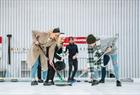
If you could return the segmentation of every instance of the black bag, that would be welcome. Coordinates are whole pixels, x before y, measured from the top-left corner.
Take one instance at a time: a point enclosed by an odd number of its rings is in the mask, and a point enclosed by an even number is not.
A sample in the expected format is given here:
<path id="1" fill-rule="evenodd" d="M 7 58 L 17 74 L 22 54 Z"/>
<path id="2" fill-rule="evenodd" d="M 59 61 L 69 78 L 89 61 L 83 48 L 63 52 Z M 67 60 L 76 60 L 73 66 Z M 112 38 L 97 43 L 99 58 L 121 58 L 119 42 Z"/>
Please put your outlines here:
<path id="1" fill-rule="evenodd" d="M 56 61 L 54 65 L 56 69 L 56 70 L 60 71 L 64 69 L 65 68 L 65 64 L 64 61 L 57 61 L 57 63 Z"/>

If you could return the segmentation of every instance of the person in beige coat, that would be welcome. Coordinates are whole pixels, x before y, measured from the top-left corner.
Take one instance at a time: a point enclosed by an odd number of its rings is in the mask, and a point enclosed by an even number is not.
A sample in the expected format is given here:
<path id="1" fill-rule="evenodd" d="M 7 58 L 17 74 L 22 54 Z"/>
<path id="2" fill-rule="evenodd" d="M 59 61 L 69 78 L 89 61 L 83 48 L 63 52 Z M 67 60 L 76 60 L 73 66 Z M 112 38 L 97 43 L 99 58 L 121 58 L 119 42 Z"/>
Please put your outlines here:
<path id="1" fill-rule="evenodd" d="M 47 75 L 48 65 L 47 66 L 48 59 L 49 61 L 49 64 L 54 65 L 52 64 L 54 55 L 54 51 L 56 44 L 58 38 L 60 34 L 60 32 L 59 28 L 56 28 L 52 31 L 44 32 L 32 31 L 32 45 L 31 50 L 29 54 L 30 56 L 28 58 L 28 62 L 31 66 L 32 67 L 31 70 L 31 74 L 32 80 L 31 85 L 38 85 L 38 81 L 36 79 L 37 70 L 39 62 L 39 57 L 40 59 L 42 71 L 43 80 L 47 80 L 45 79 Z M 46 48 L 49 47 L 49 51 L 48 49 L 49 55 L 49 59 L 46 56 L 45 57 Z M 42 49 L 39 48 L 41 47 Z"/>

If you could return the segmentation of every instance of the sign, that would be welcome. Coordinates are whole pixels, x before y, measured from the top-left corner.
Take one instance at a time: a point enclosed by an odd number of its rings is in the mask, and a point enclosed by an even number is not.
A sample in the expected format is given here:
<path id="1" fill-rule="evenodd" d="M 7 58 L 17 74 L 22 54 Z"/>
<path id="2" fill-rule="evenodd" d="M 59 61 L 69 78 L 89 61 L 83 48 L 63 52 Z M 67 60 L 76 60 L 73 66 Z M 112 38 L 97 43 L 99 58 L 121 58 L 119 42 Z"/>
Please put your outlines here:
<path id="1" fill-rule="evenodd" d="M 0 36 L 0 44 L 2 44 L 2 36 Z"/>
<path id="2" fill-rule="evenodd" d="M 75 44 L 86 44 L 86 37 L 74 37 L 74 40 Z M 64 42 L 64 46 L 68 45 L 69 43 L 69 37 L 65 37 Z"/>
<path id="3" fill-rule="evenodd" d="M 74 37 L 74 42 L 78 47 L 78 52 L 79 50 L 78 57 L 81 58 L 87 58 L 88 54 L 87 52 L 87 48 L 86 37 L 81 36 L 79 37 Z M 69 37 L 65 37 L 63 45 L 64 45 L 64 49 L 65 51 L 65 47 L 69 44 Z"/>

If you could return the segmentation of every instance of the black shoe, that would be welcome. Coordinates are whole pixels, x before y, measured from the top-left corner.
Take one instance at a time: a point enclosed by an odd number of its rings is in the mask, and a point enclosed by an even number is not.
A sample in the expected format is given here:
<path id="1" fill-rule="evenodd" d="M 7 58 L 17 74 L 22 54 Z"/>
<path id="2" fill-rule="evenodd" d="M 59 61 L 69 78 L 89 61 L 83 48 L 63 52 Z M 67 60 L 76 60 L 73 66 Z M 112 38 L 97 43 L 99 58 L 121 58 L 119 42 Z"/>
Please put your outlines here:
<path id="1" fill-rule="evenodd" d="M 90 82 L 87 80 L 83 81 L 86 82 Z"/>
<path id="2" fill-rule="evenodd" d="M 91 86 L 96 85 L 100 83 L 96 80 L 93 80 L 91 85 L 93 85 Z"/>
<path id="3" fill-rule="evenodd" d="M 54 85 L 54 81 L 51 81 L 51 85 Z"/>
<path id="4" fill-rule="evenodd" d="M 75 79 L 71 79 L 72 82 L 77 82 L 77 80 Z"/>
<path id="5" fill-rule="evenodd" d="M 101 83 L 105 83 L 105 80 L 102 79 L 98 82 Z"/>
<path id="6" fill-rule="evenodd" d="M 32 81 L 31 84 L 31 86 L 36 85 L 38 85 L 38 82 L 36 81 Z"/>
<path id="7" fill-rule="evenodd" d="M 38 83 L 43 83 L 43 81 L 44 80 L 40 79 L 39 78 Z"/>
<path id="8" fill-rule="evenodd" d="M 72 81 L 69 77 L 67 81 L 69 82 L 73 82 Z"/>
<path id="9" fill-rule="evenodd" d="M 46 80 L 43 84 L 45 86 L 49 86 L 53 84 L 47 81 Z"/>
<path id="10" fill-rule="evenodd" d="M 94 80 L 89 80 L 88 83 L 92 83 L 93 81 Z"/>
<path id="11" fill-rule="evenodd" d="M 116 82 L 116 86 L 120 87 L 121 86 L 122 86 L 120 81 L 118 79 Z"/>

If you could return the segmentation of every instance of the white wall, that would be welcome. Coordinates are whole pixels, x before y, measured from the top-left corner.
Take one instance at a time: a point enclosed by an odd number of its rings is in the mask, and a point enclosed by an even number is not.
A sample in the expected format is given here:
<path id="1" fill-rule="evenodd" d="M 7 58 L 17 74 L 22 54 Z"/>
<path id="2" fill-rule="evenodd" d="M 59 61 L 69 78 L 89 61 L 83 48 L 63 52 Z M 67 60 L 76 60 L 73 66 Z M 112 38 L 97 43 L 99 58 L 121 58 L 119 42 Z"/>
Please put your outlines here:
<path id="1" fill-rule="evenodd" d="M 140 49 L 139 51 L 140 45 L 140 40 L 139 36 L 140 36 L 139 30 L 140 22 L 139 24 L 140 6 L 139 8 L 140 3 L 139 0 L 0 0 L 0 33 L 3 37 L 3 57 L 2 64 L 3 68 L 8 68 L 12 69 L 16 66 L 20 70 L 19 66 L 21 60 L 26 58 L 26 53 L 21 50 L 25 50 L 29 48 L 31 43 L 31 30 L 40 30 L 45 31 L 51 28 L 56 27 L 60 27 L 61 31 L 66 33 L 66 35 L 79 36 L 86 36 L 90 33 L 97 35 L 104 35 L 111 36 L 115 34 L 115 33 L 119 33 L 119 42 L 118 46 L 119 50 L 119 59 L 118 59 L 121 69 L 121 78 L 135 77 L 140 78 Z M 18 48 L 18 51 L 12 51 L 12 66 L 7 65 L 7 39 L 6 35 L 9 33 L 12 34 L 12 48 Z M 15 72 L 17 75 L 17 71 L 12 71 Z"/>

